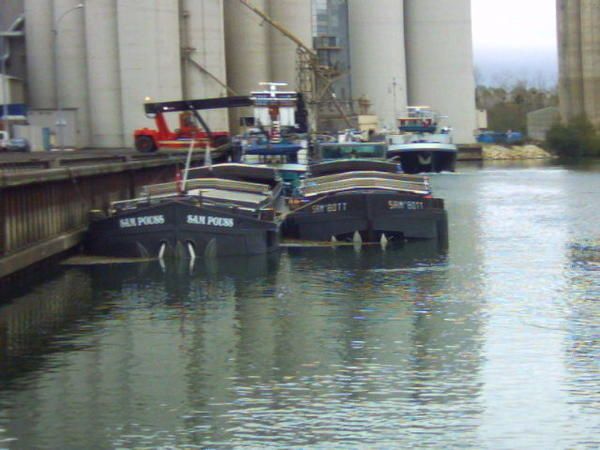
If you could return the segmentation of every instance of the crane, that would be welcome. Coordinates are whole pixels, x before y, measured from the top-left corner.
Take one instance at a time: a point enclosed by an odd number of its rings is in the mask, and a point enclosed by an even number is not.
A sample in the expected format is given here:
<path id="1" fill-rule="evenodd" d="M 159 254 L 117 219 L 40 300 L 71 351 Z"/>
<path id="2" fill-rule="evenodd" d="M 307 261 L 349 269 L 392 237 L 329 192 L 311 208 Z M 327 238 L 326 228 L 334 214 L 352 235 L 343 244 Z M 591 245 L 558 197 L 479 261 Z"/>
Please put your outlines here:
<path id="1" fill-rule="evenodd" d="M 187 148 L 192 139 L 205 141 L 213 146 L 219 146 L 229 142 L 229 133 L 224 131 L 211 131 L 207 124 L 199 114 L 198 110 L 204 110 L 224 108 L 234 108 L 254 105 L 254 99 L 248 96 L 234 96 L 205 99 L 169 101 L 165 102 L 146 102 L 144 108 L 146 115 L 155 119 L 156 129 L 141 128 L 134 131 L 135 148 L 139 151 L 145 153 L 154 152 L 161 147 L 170 148 Z M 180 112 L 180 125 L 178 129 L 173 131 L 169 128 L 164 114 L 171 112 Z M 198 128 L 191 119 L 193 115 L 203 128 Z"/>
<path id="2" fill-rule="evenodd" d="M 239 0 L 243 5 L 285 36 L 293 42 L 297 47 L 299 90 L 303 95 L 310 110 L 310 116 L 311 128 L 313 131 L 317 129 L 319 105 L 322 103 L 323 99 L 327 96 L 349 128 L 353 127 L 352 123 L 336 98 L 331 86 L 340 76 L 329 67 L 319 63 L 318 54 L 295 35 L 262 11 L 254 6 L 247 0 Z"/>

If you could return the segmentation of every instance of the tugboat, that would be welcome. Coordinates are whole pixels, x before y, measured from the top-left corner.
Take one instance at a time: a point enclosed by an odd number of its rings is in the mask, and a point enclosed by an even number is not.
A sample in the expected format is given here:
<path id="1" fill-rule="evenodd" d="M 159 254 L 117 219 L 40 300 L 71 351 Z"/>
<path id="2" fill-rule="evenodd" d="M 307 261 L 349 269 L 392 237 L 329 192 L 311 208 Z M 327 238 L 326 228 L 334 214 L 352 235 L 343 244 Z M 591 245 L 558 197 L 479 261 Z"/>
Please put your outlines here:
<path id="1" fill-rule="evenodd" d="M 309 166 L 309 175 L 302 183 L 298 196 L 289 200 L 290 209 L 281 228 L 285 238 L 314 241 L 388 242 L 415 239 L 445 239 L 447 235 L 447 218 L 443 200 L 432 197 L 429 182 L 426 177 L 401 173 L 399 164 L 383 160 L 385 143 L 351 143 L 317 144 L 317 158 L 322 161 Z M 336 159 L 336 155 L 340 155 L 341 159 Z"/>
<path id="2" fill-rule="evenodd" d="M 448 127 L 440 128 L 439 123 L 440 116 L 426 106 L 416 106 L 408 108 L 408 116 L 398 119 L 399 123 L 398 127 L 400 134 L 388 135 L 388 158 L 400 162 L 404 172 L 412 174 L 430 172 L 454 171 L 458 149 L 452 142 L 451 131 Z"/>

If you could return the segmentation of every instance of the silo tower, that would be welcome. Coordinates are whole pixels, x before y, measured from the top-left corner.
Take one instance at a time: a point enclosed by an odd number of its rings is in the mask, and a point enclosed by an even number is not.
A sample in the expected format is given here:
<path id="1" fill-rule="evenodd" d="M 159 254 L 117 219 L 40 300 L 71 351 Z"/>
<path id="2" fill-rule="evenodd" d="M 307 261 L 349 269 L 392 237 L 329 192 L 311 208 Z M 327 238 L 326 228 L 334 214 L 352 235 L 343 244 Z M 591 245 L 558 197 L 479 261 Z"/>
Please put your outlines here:
<path id="1" fill-rule="evenodd" d="M 89 104 L 87 72 L 85 38 L 85 19 L 83 11 L 77 11 L 67 16 L 58 24 L 58 20 L 69 10 L 77 6 L 81 2 L 74 0 L 54 0 L 54 20 L 58 27 L 56 35 L 56 54 L 57 62 L 56 67 L 59 89 L 57 94 L 60 98 L 62 108 L 77 108 L 78 146 L 88 146 L 90 141 L 89 132 Z"/>
<path id="2" fill-rule="evenodd" d="M 600 37 L 598 33 L 600 26 L 600 3 L 596 0 L 557 0 L 558 33 L 560 70 L 559 92 L 560 104 L 562 118 L 566 121 L 584 115 L 596 126 L 600 126 Z"/>
<path id="3" fill-rule="evenodd" d="M 405 0 L 405 28 L 407 63 L 408 100 L 410 105 L 427 105 L 448 117 L 447 122 L 454 130 L 454 142 L 459 143 L 473 143 L 476 126 L 475 81 L 474 82 L 470 0 Z"/>
<path id="4" fill-rule="evenodd" d="M 54 17 L 53 10 L 53 4 L 51 0 L 25 0 L 24 7 L 26 19 L 25 23 L 27 40 L 27 49 L 26 53 L 27 63 L 27 78 L 29 107 L 36 109 L 51 109 L 56 105 L 55 88 L 55 83 L 53 65 L 53 40 L 52 33 Z"/>
<path id="5" fill-rule="evenodd" d="M 227 92 L 227 82 L 225 52 L 224 7 L 223 0 L 182 0 L 181 5 L 183 9 L 180 13 L 180 30 L 182 54 L 182 78 L 183 98 L 191 99 L 219 97 L 232 94 Z M 229 123 L 227 110 L 222 109 L 203 112 L 202 116 L 213 130 L 225 130 L 229 129 Z"/>
<path id="6" fill-rule="evenodd" d="M 110 0 L 95 0 L 87 3 L 84 10 L 86 38 L 86 56 L 89 92 L 90 117 L 90 145 L 94 147 L 123 147 L 129 139 L 124 135 L 131 135 L 123 127 L 123 122 L 121 88 L 119 70 L 117 26 L 117 6 L 115 2 Z"/>
<path id="7" fill-rule="evenodd" d="M 381 0 L 374 2 L 359 0 L 349 0 L 348 11 L 352 91 L 354 100 L 366 96 L 371 103 L 371 112 L 379 116 L 379 125 L 391 129 L 396 127 L 396 117 L 406 109 L 406 74 L 404 44 L 404 11 L 403 0 Z"/>
<path id="8" fill-rule="evenodd" d="M 269 25 L 262 22 L 260 18 L 251 12 L 239 0 L 226 0 L 224 5 L 226 62 L 228 84 L 240 95 L 248 95 L 252 90 L 256 90 L 260 82 L 270 81 L 270 59 L 269 42 L 270 32 Z M 238 129 L 240 116 L 252 116 L 252 111 L 239 108 L 229 110 L 230 126 L 234 132 Z M 269 0 L 254 0 L 252 4 L 262 10 L 267 10 Z"/>
<path id="9" fill-rule="evenodd" d="M 269 11 L 271 18 L 288 30 L 308 46 L 312 48 L 311 0 L 270 0 L 270 7 Z M 296 59 L 297 45 L 275 28 L 269 26 L 270 32 L 271 71 L 270 71 L 271 79 L 265 81 L 285 82 L 289 84 L 286 89 L 297 90 L 297 63 Z"/>
<path id="10" fill-rule="evenodd" d="M 182 98 L 179 26 L 179 6 L 177 1 L 171 0 L 160 1 L 152 0 L 138 0 L 134 2 L 117 1 L 117 27 L 119 51 L 120 82 L 122 91 L 122 108 L 126 145 L 132 145 L 134 130 L 144 126 L 155 127 L 154 122 L 146 118 L 143 113 L 143 105 L 146 97 L 150 97 L 155 101 L 164 101 Z M 175 126 L 174 118 L 169 117 L 171 126 Z"/>

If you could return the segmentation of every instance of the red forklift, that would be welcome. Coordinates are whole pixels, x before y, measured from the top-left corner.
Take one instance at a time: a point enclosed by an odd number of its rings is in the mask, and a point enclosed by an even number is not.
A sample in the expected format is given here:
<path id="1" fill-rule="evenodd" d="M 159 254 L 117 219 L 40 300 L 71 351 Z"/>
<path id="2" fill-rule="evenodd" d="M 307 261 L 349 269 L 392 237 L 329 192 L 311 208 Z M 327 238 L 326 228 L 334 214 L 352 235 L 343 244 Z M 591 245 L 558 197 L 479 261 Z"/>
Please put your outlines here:
<path id="1" fill-rule="evenodd" d="M 205 99 L 145 103 L 145 110 L 146 116 L 155 120 L 157 129 L 143 128 L 134 131 L 134 141 L 136 150 L 145 153 L 156 152 L 159 148 L 182 149 L 188 149 L 192 137 L 199 147 L 207 147 L 216 148 L 228 143 L 230 139 L 229 131 L 211 131 L 206 123 L 197 111 L 201 110 L 253 106 L 254 102 L 252 98 L 247 96 L 234 96 Z M 164 113 L 179 112 L 179 128 L 173 131 L 169 127 L 165 118 Z M 194 121 L 193 117 L 203 128 L 198 127 Z"/>

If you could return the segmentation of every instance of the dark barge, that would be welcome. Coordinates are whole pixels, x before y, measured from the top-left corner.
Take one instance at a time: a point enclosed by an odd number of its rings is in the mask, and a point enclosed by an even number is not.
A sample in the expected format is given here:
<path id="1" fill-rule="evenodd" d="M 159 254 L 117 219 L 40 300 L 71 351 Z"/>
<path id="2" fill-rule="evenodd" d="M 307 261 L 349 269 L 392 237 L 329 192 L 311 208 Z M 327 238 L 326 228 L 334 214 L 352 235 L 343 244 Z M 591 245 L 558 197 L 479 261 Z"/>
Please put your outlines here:
<path id="1" fill-rule="evenodd" d="M 242 164 L 222 164 L 187 170 L 188 180 L 146 186 L 141 197 L 130 200 L 114 202 L 108 214 L 96 214 L 90 225 L 86 246 L 92 254 L 121 257 L 156 257 L 161 258 L 173 255 L 193 258 L 200 256 L 256 255 L 276 250 L 279 245 L 280 224 L 274 210 L 281 201 L 282 185 L 279 177 L 274 169 Z"/>
<path id="2" fill-rule="evenodd" d="M 303 240 L 320 241 L 340 240 L 370 242 L 419 239 L 445 239 L 447 235 L 447 216 L 442 199 L 432 197 L 428 179 L 422 176 L 399 173 L 399 166 L 393 163 L 375 160 L 351 159 L 314 164 L 309 168 L 310 176 L 304 181 L 300 191 L 302 195 L 291 202 L 291 209 L 283 224 L 283 237 Z"/>

